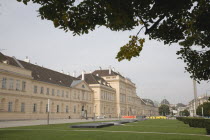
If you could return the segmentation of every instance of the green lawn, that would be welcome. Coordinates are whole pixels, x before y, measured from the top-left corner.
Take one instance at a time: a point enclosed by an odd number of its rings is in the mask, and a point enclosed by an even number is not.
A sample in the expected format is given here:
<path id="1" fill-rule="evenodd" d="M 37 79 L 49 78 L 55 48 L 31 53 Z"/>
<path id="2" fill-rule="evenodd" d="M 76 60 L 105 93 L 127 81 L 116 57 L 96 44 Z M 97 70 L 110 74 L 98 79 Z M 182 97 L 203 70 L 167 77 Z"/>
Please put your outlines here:
<path id="1" fill-rule="evenodd" d="M 70 124 L 65 124 L 43 125 L 35 126 L 17 127 L 0 129 L 0 140 L 138 140 L 195 140 L 209 140 L 210 137 L 205 136 L 205 129 L 201 128 L 191 128 L 187 125 L 182 122 L 175 120 L 145 120 L 147 121 L 142 121 L 134 123 L 129 123 L 122 126 L 116 126 L 94 129 L 91 128 L 87 129 L 81 129 L 69 128 Z M 177 132 L 179 134 L 173 134 Z"/>

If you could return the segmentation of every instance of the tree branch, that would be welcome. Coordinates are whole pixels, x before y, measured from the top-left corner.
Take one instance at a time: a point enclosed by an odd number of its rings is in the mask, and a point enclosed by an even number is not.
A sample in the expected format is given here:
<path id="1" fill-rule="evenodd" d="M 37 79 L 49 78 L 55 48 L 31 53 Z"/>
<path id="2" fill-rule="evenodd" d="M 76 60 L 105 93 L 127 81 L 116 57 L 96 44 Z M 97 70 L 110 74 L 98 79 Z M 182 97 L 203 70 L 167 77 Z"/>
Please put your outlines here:
<path id="1" fill-rule="evenodd" d="M 146 30 L 145 34 L 147 34 L 153 30 L 153 29 L 157 27 L 161 20 L 164 19 L 165 15 L 164 15 L 160 17 L 150 28 Z"/>

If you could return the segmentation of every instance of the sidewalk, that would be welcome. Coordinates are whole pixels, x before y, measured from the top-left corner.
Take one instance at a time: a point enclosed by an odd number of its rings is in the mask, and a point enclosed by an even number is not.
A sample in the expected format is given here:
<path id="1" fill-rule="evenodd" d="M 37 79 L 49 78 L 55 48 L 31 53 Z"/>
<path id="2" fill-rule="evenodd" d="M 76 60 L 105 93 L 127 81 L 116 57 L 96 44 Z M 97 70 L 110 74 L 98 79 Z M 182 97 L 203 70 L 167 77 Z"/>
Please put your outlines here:
<path id="1" fill-rule="evenodd" d="M 47 120 L 24 120 L 22 121 L 0 121 L 0 128 L 14 127 L 23 126 L 41 125 L 45 125 L 47 124 Z M 70 123 L 85 122 L 91 122 L 95 120 L 91 119 L 87 119 L 89 120 L 83 119 L 53 119 L 55 120 L 50 120 L 49 123 L 51 124 L 55 124 Z M 94 121 L 108 121 L 117 120 L 117 118 L 109 118 L 105 119 L 97 119 Z"/>

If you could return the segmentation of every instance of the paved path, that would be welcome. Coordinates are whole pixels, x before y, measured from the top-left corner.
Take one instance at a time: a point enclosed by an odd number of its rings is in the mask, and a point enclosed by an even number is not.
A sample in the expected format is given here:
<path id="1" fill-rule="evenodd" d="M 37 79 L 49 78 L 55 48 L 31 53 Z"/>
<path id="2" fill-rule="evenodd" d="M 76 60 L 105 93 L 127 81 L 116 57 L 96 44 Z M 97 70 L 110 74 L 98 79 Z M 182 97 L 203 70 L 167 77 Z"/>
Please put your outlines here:
<path id="1" fill-rule="evenodd" d="M 21 126 L 26 126 L 39 125 L 43 125 L 47 124 L 47 120 L 25 120 L 21 121 L 0 121 L 0 128 L 14 127 Z M 50 124 L 55 124 L 70 123 L 85 122 L 90 122 L 95 120 L 90 119 L 86 120 L 87 119 L 53 119 L 55 120 L 50 120 Z M 105 121 L 118 120 L 115 118 L 111 118 L 113 119 L 96 119 L 96 121 Z"/>
<path id="2" fill-rule="evenodd" d="M 143 134 L 152 134 L 167 135 L 177 135 L 192 136 L 199 136 L 210 137 L 210 135 L 195 134 L 183 133 L 174 133 L 158 132 L 147 132 L 131 131 L 117 131 L 101 130 L 69 130 L 53 129 L 8 129 L 10 130 L 6 129 L 0 129 L 0 131 L 5 131 L 3 130 L 10 131 L 24 131 L 22 130 L 27 131 L 35 131 L 39 130 L 44 131 L 72 131 L 87 132 L 99 132 L 114 133 L 128 133 Z"/>

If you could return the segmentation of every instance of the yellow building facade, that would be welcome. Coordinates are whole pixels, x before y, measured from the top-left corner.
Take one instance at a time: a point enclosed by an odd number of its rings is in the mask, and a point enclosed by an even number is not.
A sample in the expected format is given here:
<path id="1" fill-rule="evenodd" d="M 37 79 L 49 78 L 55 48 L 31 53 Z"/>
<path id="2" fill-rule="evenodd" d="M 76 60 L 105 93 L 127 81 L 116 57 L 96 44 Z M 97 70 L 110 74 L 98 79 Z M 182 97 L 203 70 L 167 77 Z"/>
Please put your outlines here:
<path id="1" fill-rule="evenodd" d="M 46 119 L 48 112 L 48 98 L 50 101 L 49 105 L 50 111 L 50 119 L 63 118 L 72 118 L 93 117 L 93 97 L 94 97 L 92 89 L 88 85 L 87 83 L 79 79 L 54 71 L 35 65 L 31 64 L 28 62 L 21 61 L 11 57 L 5 56 L 2 54 L 0 54 L 0 86 L 0 120 L 10 120 L 33 119 Z"/>
<path id="2" fill-rule="evenodd" d="M 110 84 L 102 78 L 91 73 L 87 74 L 84 74 L 82 77 L 82 75 L 78 78 L 80 78 L 86 82 L 90 86 L 94 93 L 94 111 L 96 118 L 108 118 L 117 117 L 117 115 L 116 110 L 117 112 L 116 105 L 116 90 L 110 86 Z"/>
<path id="3" fill-rule="evenodd" d="M 149 105 L 145 103 L 141 99 L 138 95 L 137 97 L 136 88 L 135 84 L 130 80 L 131 79 L 126 78 L 120 74 L 110 69 L 106 69 L 108 70 L 97 70 L 92 73 L 95 75 L 96 75 L 100 76 L 109 83 L 111 87 L 113 87 L 116 91 L 116 111 L 118 116 L 133 116 L 131 115 L 140 116 L 147 116 L 151 114 L 152 111 L 154 115 L 158 115 L 158 108 Z"/>
<path id="4" fill-rule="evenodd" d="M 95 117 L 100 118 L 104 117 L 109 118 L 125 116 L 141 116 L 158 115 L 158 111 L 156 107 L 146 104 L 136 93 L 136 86 L 130 79 L 126 78 L 110 69 L 106 70 L 97 70 L 92 73 L 87 74 L 83 74 L 77 78 L 63 73 L 64 72 L 58 72 L 33 64 L 31 64 L 29 60 L 24 61 L 18 60 L 14 57 L 5 56 L 0 52 L 0 120 L 14 120 L 37 119 L 46 119 L 49 111 L 50 119 L 73 118 L 91 118 Z"/>

